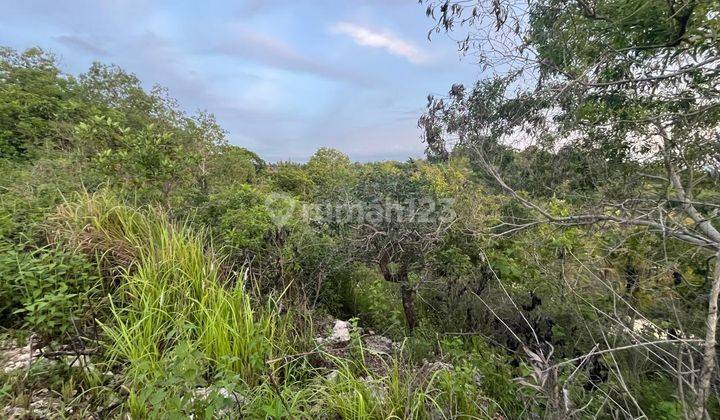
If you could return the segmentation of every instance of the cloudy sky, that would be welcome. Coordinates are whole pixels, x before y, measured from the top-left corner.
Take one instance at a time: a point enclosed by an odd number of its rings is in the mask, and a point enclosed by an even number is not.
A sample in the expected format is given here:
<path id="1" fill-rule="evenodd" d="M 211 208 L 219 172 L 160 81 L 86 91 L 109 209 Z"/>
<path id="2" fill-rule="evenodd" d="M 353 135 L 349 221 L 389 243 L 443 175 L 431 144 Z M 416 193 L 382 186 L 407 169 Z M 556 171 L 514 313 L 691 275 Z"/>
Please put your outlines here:
<path id="1" fill-rule="evenodd" d="M 82 73 L 94 61 L 114 63 L 139 76 L 148 87 L 156 83 L 167 87 L 189 113 L 203 108 L 215 114 L 232 142 L 255 151 L 268 160 L 305 160 L 320 146 L 335 147 L 357 160 L 404 159 L 423 155 L 416 122 L 430 93 L 444 94 L 454 82 L 469 82 L 479 77 L 479 69 L 470 58 L 460 59 L 453 41 L 444 35 L 436 35 L 430 43 L 426 35 L 432 24 L 416 0 L 238 0 L 212 1 L 80 0 L 0 0 L 0 44 L 22 49 L 37 45 L 56 53 L 64 71 L 74 74 Z"/>

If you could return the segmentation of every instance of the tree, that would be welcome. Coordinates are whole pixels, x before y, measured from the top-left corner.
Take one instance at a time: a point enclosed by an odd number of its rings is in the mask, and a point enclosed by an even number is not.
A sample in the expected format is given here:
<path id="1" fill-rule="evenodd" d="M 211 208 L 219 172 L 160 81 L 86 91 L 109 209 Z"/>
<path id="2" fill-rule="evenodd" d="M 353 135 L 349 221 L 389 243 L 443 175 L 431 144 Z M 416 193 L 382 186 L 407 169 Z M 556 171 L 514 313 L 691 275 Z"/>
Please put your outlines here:
<path id="1" fill-rule="evenodd" d="M 82 74 L 78 77 L 78 94 L 87 101 L 92 115 L 103 115 L 113 118 L 123 125 L 133 129 L 140 129 L 152 122 L 158 123 L 161 116 L 174 115 L 178 114 L 177 107 L 161 88 L 154 88 L 154 94 L 149 94 L 143 89 L 142 84 L 138 77 L 114 65 L 105 65 L 98 63 L 93 63 L 86 73 Z M 162 105 L 175 105 L 174 111 L 161 110 Z"/>
<path id="2" fill-rule="evenodd" d="M 448 202 L 435 192 L 428 180 L 416 172 L 413 164 L 403 164 L 385 163 L 366 167 L 360 175 L 353 194 L 356 201 L 345 208 L 343 216 L 348 218 L 352 249 L 351 254 L 360 260 L 377 265 L 384 279 L 399 286 L 408 329 L 411 333 L 418 324 L 414 301 L 417 291 L 431 273 L 432 259 L 427 258 L 428 254 L 442 243 L 444 235 L 453 223 L 453 214 Z"/>
<path id="3" fill-rule="evenodd" d="M 312 196 L 317 187 L 307 172 L 302 165 L 290 162 L 281 162 L 269 169 L 271 182 L 274 188 L 301 198 Z"/>
<path id="4" fill-rule="evenodd" d="M 105 143 L 105 147 L 91 158 L 92 166 L 97 169 L 103 178 L 110 181 L 110 186 L 121 190 L 137 198 L 142 202 L 158 202 L 167 203 L 172 193 L 179 187 L 193 181 L 189 171 L 198 156 L 184 148 L 173 133 L 161 130 L 152 124 L 138 131 L 125 127 L 108 117 L 96 116 L 86 123 L 80 123 L 76 130 L 77 137 L 87 142 Z"/>
<path id="5" fill-rule="evenodd" d="M 53 148 L 64 146 L 68 139 L 63 134 L 57 125 L 73 113 L 72 94 L 70 90 L 71 80 L 60 77 L 54 56 L 38 48 L 29 49 L 22 53 L 6 48 L 0 48 L 0 158 L 6 159 L 19 160 L 35 157 L 40 149 L 46 146 Z"/>
<path id="6" fill-rule="evenodd" d="M 447 145 L 452 139 L 458 152 L 468 153 L 496 186 L 530 210 L 535 220 L 502 223 L 496 227 L 511 233 L 543 223 L 565 226 L 605 223 L 642 227 L 663 237 L 688 243 L 715 260 L 715 273 L 709 290 L 700 375 L 697 382 L 693 418 L 704 418 L 715 366 L 718 299 L 720 292 L 720 231 L 716 221 L 718 205 L 718 174 L 720 170 L 720 41 L 720 3 L 700 0 L 643 1 L 627 0 L 587 1 L 534 0 L 526 2 L 510 1 L 426 1 L 428 14 L 436 18 L 435 31 L 467 28 L 467 35 L 459 45 L 463 51 L 476 53 L 482 64 L 493 67 L 494 77 L 480 82 L 470 91 L 455 85 L 446 100 L 430 98 L 426 114 L 420 119 L 430 155 L 443 158 L 451 153 Z M 521 191 L 522 185 L 510 179 L 506 155 L 532 145 L 558 157 L 557 149 L 571 150 L 595 185 L 607 185 L 584 196 L 586 203 L 578 215 L 558 216 Z"/>
<path id="7" fill-rule="evenodd" d="M 259 172 L 267 166 L 265 162 L 255 153 L 241 147 L 227 144 L 219 147 L 215 152 L 209 156 L 208 167 L 208 182 L 212 190 L 220 190 L 239 183 L 251 183 L 255 181 Z"/>
<path id="8" fill-rule="evenodd" d="M 348 156 L 337 150 L 328 148 L 319 148 L 309 160 L 307 164 L 307 170 L 314 183 L 318 188 L 320 194 L 325 197 L 330 197 L 341 190 L 352 187 L 355 180 L 355 175 L 352 164 Z"/>
<path id="9" fill-rule="evenodd" d="M 84 107 L 89 115 L 75 125 L 73 140 L 80 155 L 91 162 L 101 176 L 100 181 L 108 181 L 143 201 L 157 201 L 167 204 L 171 197 L 183 196 L 183 200 L 202 201 L 210 194 L 209 186 L 214 157 L 227 149 L 226 132 L 221 128 L 212 114 L 202 111 L 194 115 L 187 115 L 163 87 L 156 86 L 146 93 L 137 77 L 117 67 L 94 63 L 87 73 L 80 76 L 74 90 L 84 102 Z"/>

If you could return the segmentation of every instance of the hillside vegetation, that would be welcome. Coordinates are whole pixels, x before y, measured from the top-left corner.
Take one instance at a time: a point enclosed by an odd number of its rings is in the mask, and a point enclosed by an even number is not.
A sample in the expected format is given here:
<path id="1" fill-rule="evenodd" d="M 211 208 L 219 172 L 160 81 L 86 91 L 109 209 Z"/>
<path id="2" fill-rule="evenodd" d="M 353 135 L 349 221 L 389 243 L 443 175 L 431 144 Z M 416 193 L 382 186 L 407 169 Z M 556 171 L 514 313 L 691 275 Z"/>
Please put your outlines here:
<path id="1" fill-rule="evenodd" d="M 22 52 L 0 48 L 0 408 L 0 418 L 448 418 L 514 419 L 525 418 L 720 418 L 720 378 L 717 367 L 717 304 L 720 282 L 718 210 L 720 206 L 719 10 L 714 2 L 564 2 L 544 0 L 521 9 L 513 2 L 424 2 L 439 31 L 469 31 L 461 48 L 497 65 L 496 74 L 469 87 L 454 85 L 446 98 L 431 97 L 420 120 L 428 159 L 355 164 L 340 151 L 322 147 L 305 163 L 267 162 L 250 150 L 231 144 L 211 113 L 186 114 L 163 88 L 145 89 L 137 77 L 113 65 L 97 64 L 78 76 L 62 73 L 53 55 L 36 47 Z M 494 37 L 503 37 L 507 51 L 487 50 Z"/>

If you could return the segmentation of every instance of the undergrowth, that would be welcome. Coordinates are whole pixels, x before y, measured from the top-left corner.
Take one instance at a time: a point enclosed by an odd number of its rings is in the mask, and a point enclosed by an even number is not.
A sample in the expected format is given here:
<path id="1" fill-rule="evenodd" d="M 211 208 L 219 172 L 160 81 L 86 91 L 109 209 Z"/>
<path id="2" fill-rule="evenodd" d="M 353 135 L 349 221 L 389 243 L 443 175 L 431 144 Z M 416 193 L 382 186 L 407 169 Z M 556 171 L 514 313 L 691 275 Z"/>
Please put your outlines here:
<path id="1" fill-rule="evenodd" d="M 460 375 L 460 383 L 453 372 L 427 372 L 419 375 L 410 364 L 394 360 L 383 375 L 372 371 L 365 363 L 365 350 L 354 325 L 352 352 L 346 357 L 333 356 L 316 347 L 310 338 L 312 333 L 297 310 L 282 307 L 279 296 L 257 297 L 243 267 L 235 271 L 223 263 L 222 250 L 213 249 L 205 233 L 171 220 L 164 210 L 157 208 L 136 208 L 122 204 L 110 194 L 83 195 L 77 202 L 62 205 L 53 219 L 57 239 L 73 244 L 87 255 L 94 255 L 107 276 L 115 279 L 116 288 L 109 298 L 112 316 L 101 325 L 107 347 L 105 364 L 119 373 L 126 394 L 121 409 L 135 418 L 195 415 L 205 419 L 215 416 L 225 407 L 233 408 L 232 414 L 252 417 L 295 418 L 341 417 L 351 419 L 389 418 L 454 418 L 462 414 L 469 418 L 488 417 L 492 404 L 477 399 L 479 389 L 473 375 Z M 198 389 L 212 389 L 209 394 L 199 397 Z"/>
<path id="2" fill-rule="evenodd" d="M 130 262 L 118 267 L 120 288 L 110 303 L 115 321 L 102 326 L 113 344 L 110 350 L 113 361 L 126 361 L 131 378 L 147 377 L 134 370 L 140 366 L 144 373 L 160 372 L 160 362 L 164 354 L 180 343 L 187 343 L 201 352 L 215 369 L 237 373 L 250 385 L 257 383 L 258 377 L 265 369 L 265 360 L 291 349 L 289 316 L 280 316 L 276 300 L 268 299 L 265 305 L 256 306 L 251 302 L 243 272 L 223 272 L 223 261 L 206 242 L 204 234 L 191 229 L 185 224 L 171 222 L 163 211 L 156 209 L 140 210 L 118 204 L 110 195 L 87 196 L 78 204 L 67 204 L 61 208 L 59 215 L 70 226 L 85 226 L 81 231 L 69 232 L 79 246 L 89 245 L 104 258 Z"/>

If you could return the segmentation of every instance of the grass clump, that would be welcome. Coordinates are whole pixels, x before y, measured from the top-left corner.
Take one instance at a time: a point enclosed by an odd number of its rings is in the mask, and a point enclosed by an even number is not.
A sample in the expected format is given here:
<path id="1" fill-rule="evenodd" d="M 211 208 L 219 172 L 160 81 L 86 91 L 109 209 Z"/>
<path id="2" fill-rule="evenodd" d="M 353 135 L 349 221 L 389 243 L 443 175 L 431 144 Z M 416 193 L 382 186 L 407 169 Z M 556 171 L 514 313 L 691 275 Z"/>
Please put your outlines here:
<path id="1" fill-rule="evenodd" d="M 204 233 L 190 228 L 187 224 L 173 222 L 164 211 L 156 208 L 139 209 L 120 204 L 111 194 L 84 195 L 78 203 L 62 205 L 55 220 L 67 229 L 60 230 L 80 247 L 97 254 L 108 268 L 115 271 L 119 287 L 111 301 L 113 322 L 102 325 L 112 344 L 110 354 L 114 362 L 125 362 L 128 377 L 145 382 L 163 374 L 163 356 L 182 342 L 198 351 L 209 361 L 209 370 L 235 372 L 249 385 L 256 384 L 266 368 L 265 361 L 282 351 L 289 351 L 289 323 L 284 321 L 274 300 L 269 298 L 266 305 L 257 308 L 251 301 L 241 269 L 239 274 L 226 269 L 220 256 L 208 245 Z"/>

